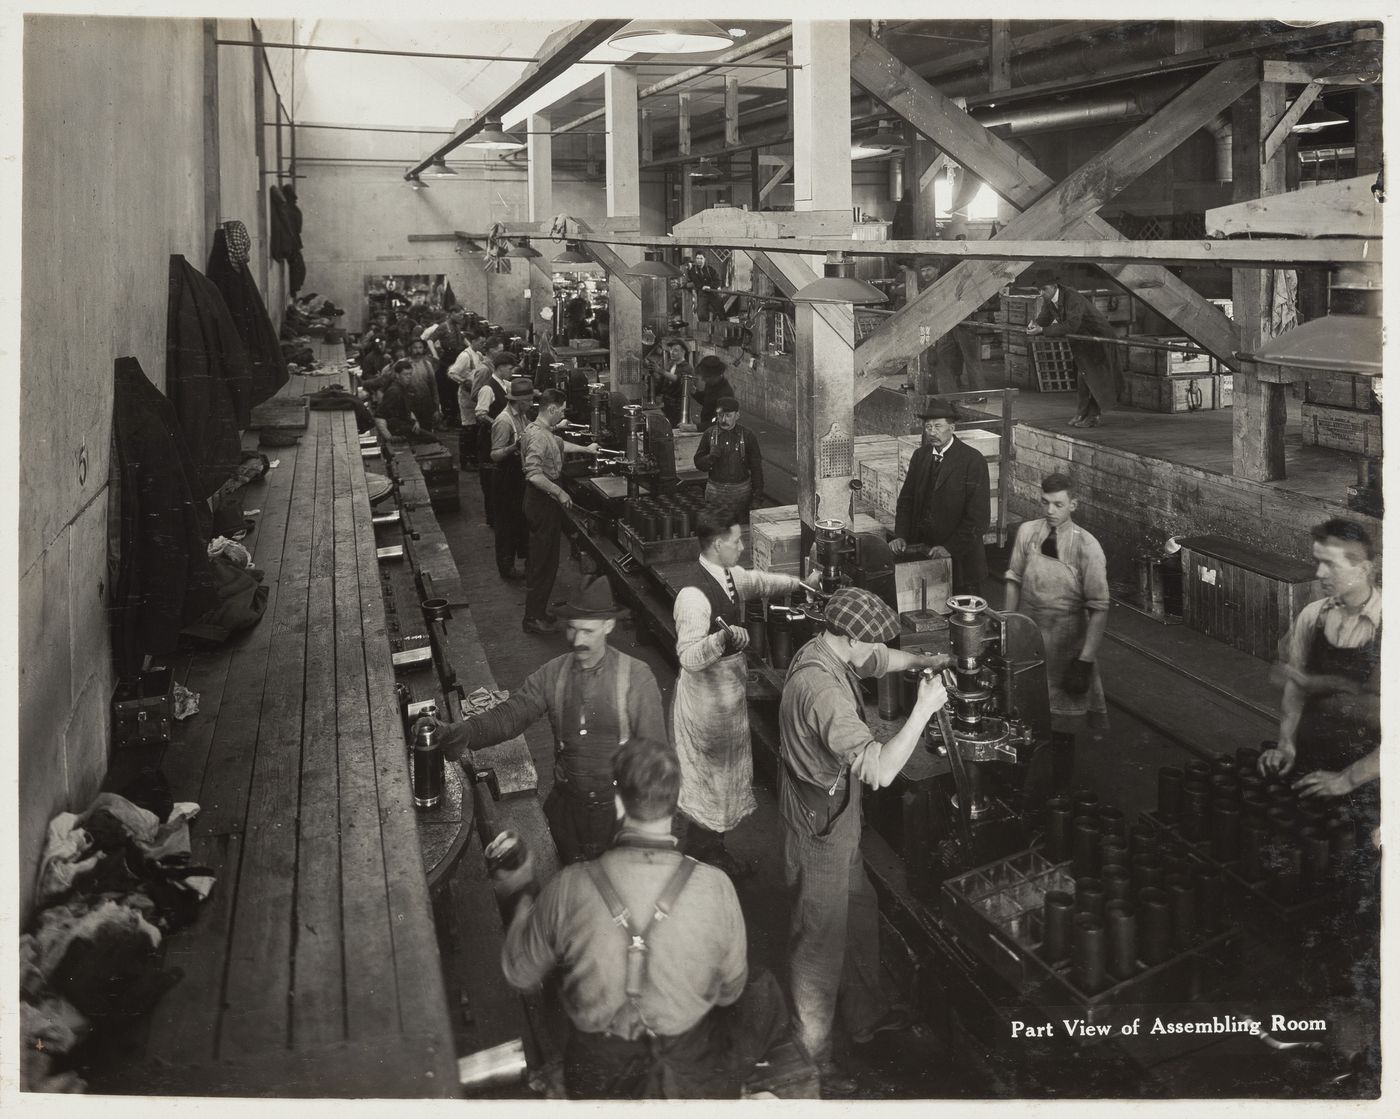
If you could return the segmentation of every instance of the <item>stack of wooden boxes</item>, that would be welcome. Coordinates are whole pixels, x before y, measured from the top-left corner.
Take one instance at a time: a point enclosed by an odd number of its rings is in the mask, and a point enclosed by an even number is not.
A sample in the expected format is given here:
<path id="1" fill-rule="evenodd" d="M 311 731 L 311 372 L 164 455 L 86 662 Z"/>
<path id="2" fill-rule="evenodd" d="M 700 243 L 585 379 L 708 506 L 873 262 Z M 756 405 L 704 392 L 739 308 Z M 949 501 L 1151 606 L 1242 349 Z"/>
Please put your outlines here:
<path id="1" fill-rule="evenodd" d="M 1000 436 L 997 432 L 970 428 L 956 432 L 959 440 L 978 450 L 987 461 L 990 487 L 990 528 L 986 538 L 989 542 L 995 539 L 1000 505 L 999 484 L 1001 467 L 1000 452 Z M 913 454 L 922 444 L 922 436 L 907 436 L 896 439 L 897 467 L 895 493 L 896 499 L 904 483 Z"/>
<path id="2" fill-rule="evenodd" d="M 1033 389 L 1037 387 L 1031 360 L 1030 339 L 1024 332 L 1024 328 L 1033 321 L 1040 299 L 1038 294 L 1003 294 L 1000 298 L 997 319 L 998 324 L 1012 328 L 1003 332 L 1002 350 L 1004 367 L 1010 384 L 1023 389 Z"/>
<path id="3" fill-rule="evenodd" d="M 1129 346 L 1127 367 L 1123 374 L 1123 404 L 1146 410 L 1169 413 L 1226 408 L 1232 405 L 1233 377 L 1217 373 L 1214 359 L 1207 355 Z M 1131 336 L 1151 342 L 1187 346 L 1192 344 L 1186 337 L 1157 337 Z"/>
<path id="4" fill-rule="evenodd" d="M 801 525 L 796 504 L 751 510 L 752 561 L 754 569 L 802 576 Z M 883 527 L 877 518 L 857 512 L 853 527 L 856 532 L 881 532 Z"/>
<path id="5" fill-rule="evenodd" d="M 1379 457 L 1382 452 L 1382 430 L 1380 409 L 1373 390 L 1375 378 L 1361 374 L 1342 372 L 1326 372 L 1310 370 L 1304 383 L 1304 400 L 1301 411 L 1304 444 L 1326 447 L 1362 455 Z"/>

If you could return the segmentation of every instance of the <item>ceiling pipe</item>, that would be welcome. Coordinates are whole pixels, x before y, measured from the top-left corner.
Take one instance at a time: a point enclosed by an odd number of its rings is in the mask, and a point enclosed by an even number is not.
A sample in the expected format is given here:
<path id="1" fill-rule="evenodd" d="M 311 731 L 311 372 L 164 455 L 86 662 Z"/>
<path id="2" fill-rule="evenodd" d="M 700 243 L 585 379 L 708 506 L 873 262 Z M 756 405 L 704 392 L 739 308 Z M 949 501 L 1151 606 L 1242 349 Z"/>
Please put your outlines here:
<path id="1" fill-rule="evenodd" d="M 638 98 L 643 99 L 661 94 L 701 77 L 709 76 L 716 67 L 738 62 L 790 40 L 792 35 L 791 25 L 745 43 L 706 62 L 700 63 L 639 91 Z M 596 120 L 604 119 L 606 109 L 598 109 L 554 129 L 554 136 L 564 133 Z"/>

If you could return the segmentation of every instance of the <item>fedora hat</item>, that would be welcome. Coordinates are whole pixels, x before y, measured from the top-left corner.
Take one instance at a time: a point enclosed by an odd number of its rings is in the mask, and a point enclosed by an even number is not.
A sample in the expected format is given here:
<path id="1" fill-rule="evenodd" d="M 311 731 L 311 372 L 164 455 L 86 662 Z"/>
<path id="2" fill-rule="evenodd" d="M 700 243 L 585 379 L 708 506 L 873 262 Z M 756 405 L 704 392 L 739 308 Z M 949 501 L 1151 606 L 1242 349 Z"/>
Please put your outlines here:
<path id="1" fill-rule="evenodd" d="M 508 399 L 513 400 L 534 399 L 535 393 L 533 379 L 522 377 L 513 379 L 509 387 Z"/>
<path id="2" fill-rule="evenodd" d="M 555 610 L 556 616 L 568 620 L 606 620 L 618 618 L 624 611 L 616 606 L 609 579 L 605 576 L 598 576 L 580 585 L 568 602 Z"/>

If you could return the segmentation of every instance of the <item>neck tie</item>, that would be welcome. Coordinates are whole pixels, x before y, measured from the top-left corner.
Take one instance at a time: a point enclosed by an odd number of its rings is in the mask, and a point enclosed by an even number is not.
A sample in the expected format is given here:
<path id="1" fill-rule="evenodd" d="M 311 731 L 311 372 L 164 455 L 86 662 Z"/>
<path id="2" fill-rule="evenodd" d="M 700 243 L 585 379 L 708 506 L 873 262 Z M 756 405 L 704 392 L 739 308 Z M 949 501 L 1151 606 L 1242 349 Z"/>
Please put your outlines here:
<path id="1" fill-rule="evenodd" d="M 1041 550 L 1042 554 L 1048 557 L 1058 559 L 1057 533 L 1053 526 L 1041 546 Z"/>
<path id="2" fill-rule="evenodd" d="M 732 601 L 737 602 L 737 590 L 732 575 L 731 569 L 725 568 L 726 589 Z"/>

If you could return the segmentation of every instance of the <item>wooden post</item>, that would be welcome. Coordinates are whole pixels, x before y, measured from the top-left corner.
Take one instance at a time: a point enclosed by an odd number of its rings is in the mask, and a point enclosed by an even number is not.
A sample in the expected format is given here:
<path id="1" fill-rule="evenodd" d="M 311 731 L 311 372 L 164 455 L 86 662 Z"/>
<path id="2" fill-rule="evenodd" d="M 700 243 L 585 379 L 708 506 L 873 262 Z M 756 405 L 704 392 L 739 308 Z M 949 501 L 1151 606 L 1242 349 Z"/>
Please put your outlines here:
<path id="1" fill-rule="evenodd" d="M 847 519 L 853 470 L 854 404 L 854 318 L 844 336 L 834 317 L 808 304 L 797 304 L 795 428 L 799 516 L 809 528 L 820 518 Z M 845 22 L 793 20 L 793 60 L 801 68 L 793 72 L 794 210 L 846 210 L 852 208 L 849 29 Z M 817 277 L 822 274 L 821 258 L 801 258 Z M 827 447 L 827 469 L 822 470 L 822 446 Z"/>
<path id="2" fill-rule="evenodd" d="M 531 222 L 547 221 L 553 217 L 551 120 L 547 114 L 533 114 L 527 117 L 527 175 L 528 217 Z M 559 246 L 546 237 L 533 242 L 543 255 L 530 259 L 528 283 L 531 321 L 536 346 L 549 342 L 558 324 L 541 317 L 541 311 L 554 306 L 552 267 L 552 258 Z M 551 345 L 542 350 L 547 359 L 553 349 Z"/>
<path id="3" fill-rule="evenodd" d="M 637 72 L 623 67 L 610 67 L 605 71 L 606 169 L 607 216 L 640 215 L 639 122 Z M 643 315 L 640 295 L 619 275 L 609 274 L 610 362 L 613 388 L 634 400 L 643 396 L 643 381 L 641 355 Z M 641 249 L 629 246 L 618 246 L 617 255 L 628 268 L 642 259 Z"/>
<path id="4" fill-rule="evenodd" d="M 1011 31 L 1010 20 L 991 20 L 991 39 L 989 47 L 989 90 L 994 91 L 1009 89 L 1012 85 L 1011 62 Z"/>
<path id="5" fill-rule="evenodd" d="M 738 120 L 739 112 L 738 102 L 739 80 L 731 76 L 725 76 L 724 83 L 725 141 L 726 147 L 736 147 L 740 144 L 739 124 Z"/>
<path id="6" fill-rule="evenodd" d="M 1253 481 L 1276 481 L 1285 477 L 1284 432 L 1286 421 L 1285 386 L 1261 381 L 1255 368 L 1246 368 L 1234 376 L 1233 423 L 1233 473 Z M 1233 151 L 1234 199 L 1241 202 L 1283 192 L 1285 184 L 1285 166 L 1277 151 L 1268 160 L 1264 156 L 1268 130 L 1285 111 L 1286 88 L 1280 83 L 1262 84 L 1240 99 L 1233 108 Z M 1271 336 L 1271 272 L 1258 268 L 1235 268 L 1232 274 L 1233 309 L 1240 351 L 1252 352 Z"/>
<path id="7" fill-rule="evenodd" d="M 1380 170 L 1382 147 L 1382 99 L 1380 87 L 1367 85 L 1357 87 L 1357 112 L 1355 146 L 1355 169 L 1357 175 L 1373 175 Z"/>

